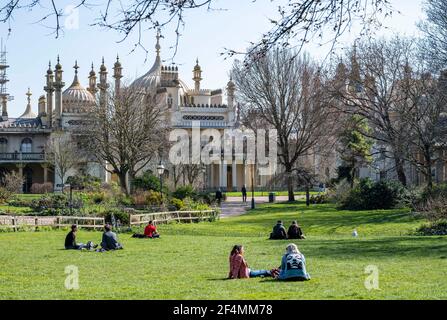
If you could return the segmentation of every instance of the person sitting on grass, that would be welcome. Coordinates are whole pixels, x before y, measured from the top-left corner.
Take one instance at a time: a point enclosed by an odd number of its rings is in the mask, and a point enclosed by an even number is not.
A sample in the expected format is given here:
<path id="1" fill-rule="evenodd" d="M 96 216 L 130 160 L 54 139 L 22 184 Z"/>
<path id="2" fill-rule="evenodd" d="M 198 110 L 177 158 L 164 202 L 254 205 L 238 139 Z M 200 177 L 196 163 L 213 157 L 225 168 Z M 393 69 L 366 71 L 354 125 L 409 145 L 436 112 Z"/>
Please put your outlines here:
<path id="1" fill-rule="evenodd" d="M 249 278 L 258 277 L 263 277 L 265 276 L 272 277 L 274 273 L 274 270 L 254 270 L 250 269 L 244 257 L 244 249 L 242 245 L 235 245 L 232 250 L 230 254 L 229 260 L 230 264 L 230 269 L 228 278 L 231 279 Z"/>
<path id="2" fill-rule="evenodd" d="M 273 227 L 273 230 L 271 234 L 270 235 L 270 239 L 287 239 L 287 235 L 286 230 L 282 222 L 280 220 L 276 222 L 278 223 Z"/>
<path id="3" fill-rule="evenodd" d="M 102 236 L 101 249 L 98 251 L 106 251 L 122 249 L 124 248 L 122 246 L 118 241 L 117 235 L 113 232 L 112 233 L 112 228 L 110 224 L 106 224 L 104 227 L 104 232 Z"/>
<path id="4" fill-rule="evenodd" d="M 94 244 L 90 241 L 85 244 L 81 243 L 77 244 L 76 241 L 76 237 L 78 229 L 77 225 L 75 224 L 71 225 L 71 230 L 67 235 L 65 239 L 65 249 L 70 250 L 81 250 L 85 248 L 85 249 L 89 250 L 97 247 L 97 245 L 92 245 Z"/>
<path id="5" fill-rule="evenodd" d="M 153 221 L 149 221 L 148 225 L 145 227 L 144 234 L 147 238 L 159 238 L 160 236 L 158 232 L 157 231 L 156 227 L 153 223 Z"/>
<path id="6" fill-rule="evenodd" d="M 279 280 L 292 281 L 305 281 L 310 280 L 310 276 L 306 270 L 306 261 L 304 255 L 300 252 L 298 248 L 295 244 L 291 243 L 286 247 L 286 252 L 282 258 L 281 265 L 277 279 Z"/>
<path id="7" fill-rule="evenodd" d="M 287 233 L 288 239 L 305 239 L 305 237 L 300 227 L 297 222 L 298 221 L 293 221 L 289 228 Z"/>
<path id="8" fill-rule="evenodd" d="M 155 225 L 154 225 L 152 220 L 150 221 L 149 221 L 147 226 L 145 227 L 144 234 L 135 234 L 131 237 L 138 238 L 158 238 L 160 237 L 159 233 L 158 233 Z"/>

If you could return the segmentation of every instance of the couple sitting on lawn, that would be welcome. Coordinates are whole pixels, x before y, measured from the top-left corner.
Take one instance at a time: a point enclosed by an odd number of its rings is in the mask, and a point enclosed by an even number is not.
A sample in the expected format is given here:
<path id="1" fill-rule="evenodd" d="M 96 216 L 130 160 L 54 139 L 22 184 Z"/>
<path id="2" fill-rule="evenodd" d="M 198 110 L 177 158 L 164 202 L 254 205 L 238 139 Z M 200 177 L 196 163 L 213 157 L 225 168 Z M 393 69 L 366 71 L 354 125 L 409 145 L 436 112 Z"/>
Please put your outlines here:
<path id="1" fill-rule="evenodd" d="M 159 238 L 160 236 L 158 232 L 157 231 L 156 227 L 153 223 L 153 221 L 149 221 L 147 226 L 145 227 L 144 234 L 135 234 L 131 237 L 138 238 Z"/>
<path id="2" fill-rule="evenodd" d="M 229 277 L 230 279 L 249 278 L 264 276 L 275 278 L 279 280 L 296 281 L 301 281 L 310 280 L 310 276 L 306 270 L 306 263 L 304 255 L 300 252 L 295 244 L 289 244 L 286 249 L 286 252 L 282 258 L 280 267 L 269 270 L 254 270 L 249 268 L 244 256 L 244 247 L 236 244 L 230 254 L 230 268 Z"/>
<path id="3" fill-rule="evenodd" d="M 274 225 L 273 230 L 270 235 L 270 239 L 278 240 L 287 239 L 305 239 L 305 237 L 300 227 L 297 222 L 298 221 L 293 221 L 289 228 L 287 232 L 282 222 L 282 221 L 279 220 L 275 226 Z"/>
<path id="4" fill-rule="evenodd" d="M 96 250 L 99 252 L 108 251 L 112 250 L 123 249 L 122 245 L 118 241 L 117 235 L 113 232 L 111 225 L 107 224 L 104 227 L 104 232 L 102 236 L 101 249 Z M 80 250 L 84 249 L 91 250 L 95 249 L 99 246 L 97 244 L 95 245 L 92 241 L 88 241 L 87 244 L 80 243 L 76 243 L 76 237 L 78 229 L 77 225 L 73 224 L 71 227 L 71 230 L 67 235 L 65 239 L 65 249 L 70 250 Z"/>

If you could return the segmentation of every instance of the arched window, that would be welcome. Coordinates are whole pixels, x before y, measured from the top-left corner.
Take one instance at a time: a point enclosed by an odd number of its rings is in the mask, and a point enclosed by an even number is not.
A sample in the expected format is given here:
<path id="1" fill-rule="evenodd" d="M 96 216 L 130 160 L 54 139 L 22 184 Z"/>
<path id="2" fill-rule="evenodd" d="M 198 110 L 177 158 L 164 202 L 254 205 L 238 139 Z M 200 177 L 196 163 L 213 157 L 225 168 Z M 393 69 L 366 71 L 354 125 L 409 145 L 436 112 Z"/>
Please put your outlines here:
<path id="1" fill-rule="evenodd" d="M 26 138 L 22 140 L 21 147 L 21 152 L 24 153 L 31 153 L 32 151 L 32 140 L 30 138 Z"/>
<path id="2" fill-rule="evenodd" d="M 172 94 L 169 94 L 167 99 L 167 103 L 169 107 L 172 107 L 173 103 L 173 99 Z"/>
<path id="3" fill-rule="evenodd" d="M 5 138 L 0 138 L 0 153 L 6 153 L 7 151 L 8 140 Z"/>

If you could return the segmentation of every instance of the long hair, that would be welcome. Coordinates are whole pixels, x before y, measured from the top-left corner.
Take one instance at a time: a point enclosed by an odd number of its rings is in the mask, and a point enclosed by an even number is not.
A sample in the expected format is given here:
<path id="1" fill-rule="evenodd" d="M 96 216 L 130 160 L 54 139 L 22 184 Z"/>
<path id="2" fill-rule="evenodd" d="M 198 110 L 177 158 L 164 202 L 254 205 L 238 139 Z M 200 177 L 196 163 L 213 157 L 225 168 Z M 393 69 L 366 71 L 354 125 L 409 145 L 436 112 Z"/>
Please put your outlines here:
<path id="1" fill-rule="evenodd" d="M 289 254 L 299 254 L 300 252 L 298 248 L 295 244 L 292 243 L 290 244 L 286 247 L 286 253 Z"/>
<path id="2" fill-rule="evenodd" d="M 243 246 L 241 245 L 234 245 L 233 249 L 231 251 L 230 256 L 232 256 L 236 254 L 240 254 L 242 252 Z"/>

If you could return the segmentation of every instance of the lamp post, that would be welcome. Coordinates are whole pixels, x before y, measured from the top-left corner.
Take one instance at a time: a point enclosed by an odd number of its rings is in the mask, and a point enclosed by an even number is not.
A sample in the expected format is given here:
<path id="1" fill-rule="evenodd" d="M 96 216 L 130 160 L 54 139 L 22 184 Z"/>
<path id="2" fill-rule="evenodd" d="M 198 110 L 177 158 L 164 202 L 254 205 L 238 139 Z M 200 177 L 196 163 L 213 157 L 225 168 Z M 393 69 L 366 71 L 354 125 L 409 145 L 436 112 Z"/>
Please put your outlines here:
<path id="1" fill-rule="evenodd" d="M 162 163 L 161 160 L 159 164 L 157 167 L 157 171 L 159 175 L 160 183 L 160 190 L 161 200 L 163 204 L 163 200 L 162 183 L 162 176 L 165 170 L 165 168 Z"/>
<path id="2" fill-rule="evenodd" d="M 251 205 L 251 209 L 255 209 L 255 205 L 254 192 L 254 164 L 252 167 L 252 175 L 251 179 L 252 181 L 251 186 L 252 184 L 252 194 Z"/>
<path id="3" fill-rule="evenodd" d="M 201 170 L 203 174 L 203 191 L 205 194 L 206 188 L 206 166 L 203 164 L 201 168 Z"/>

